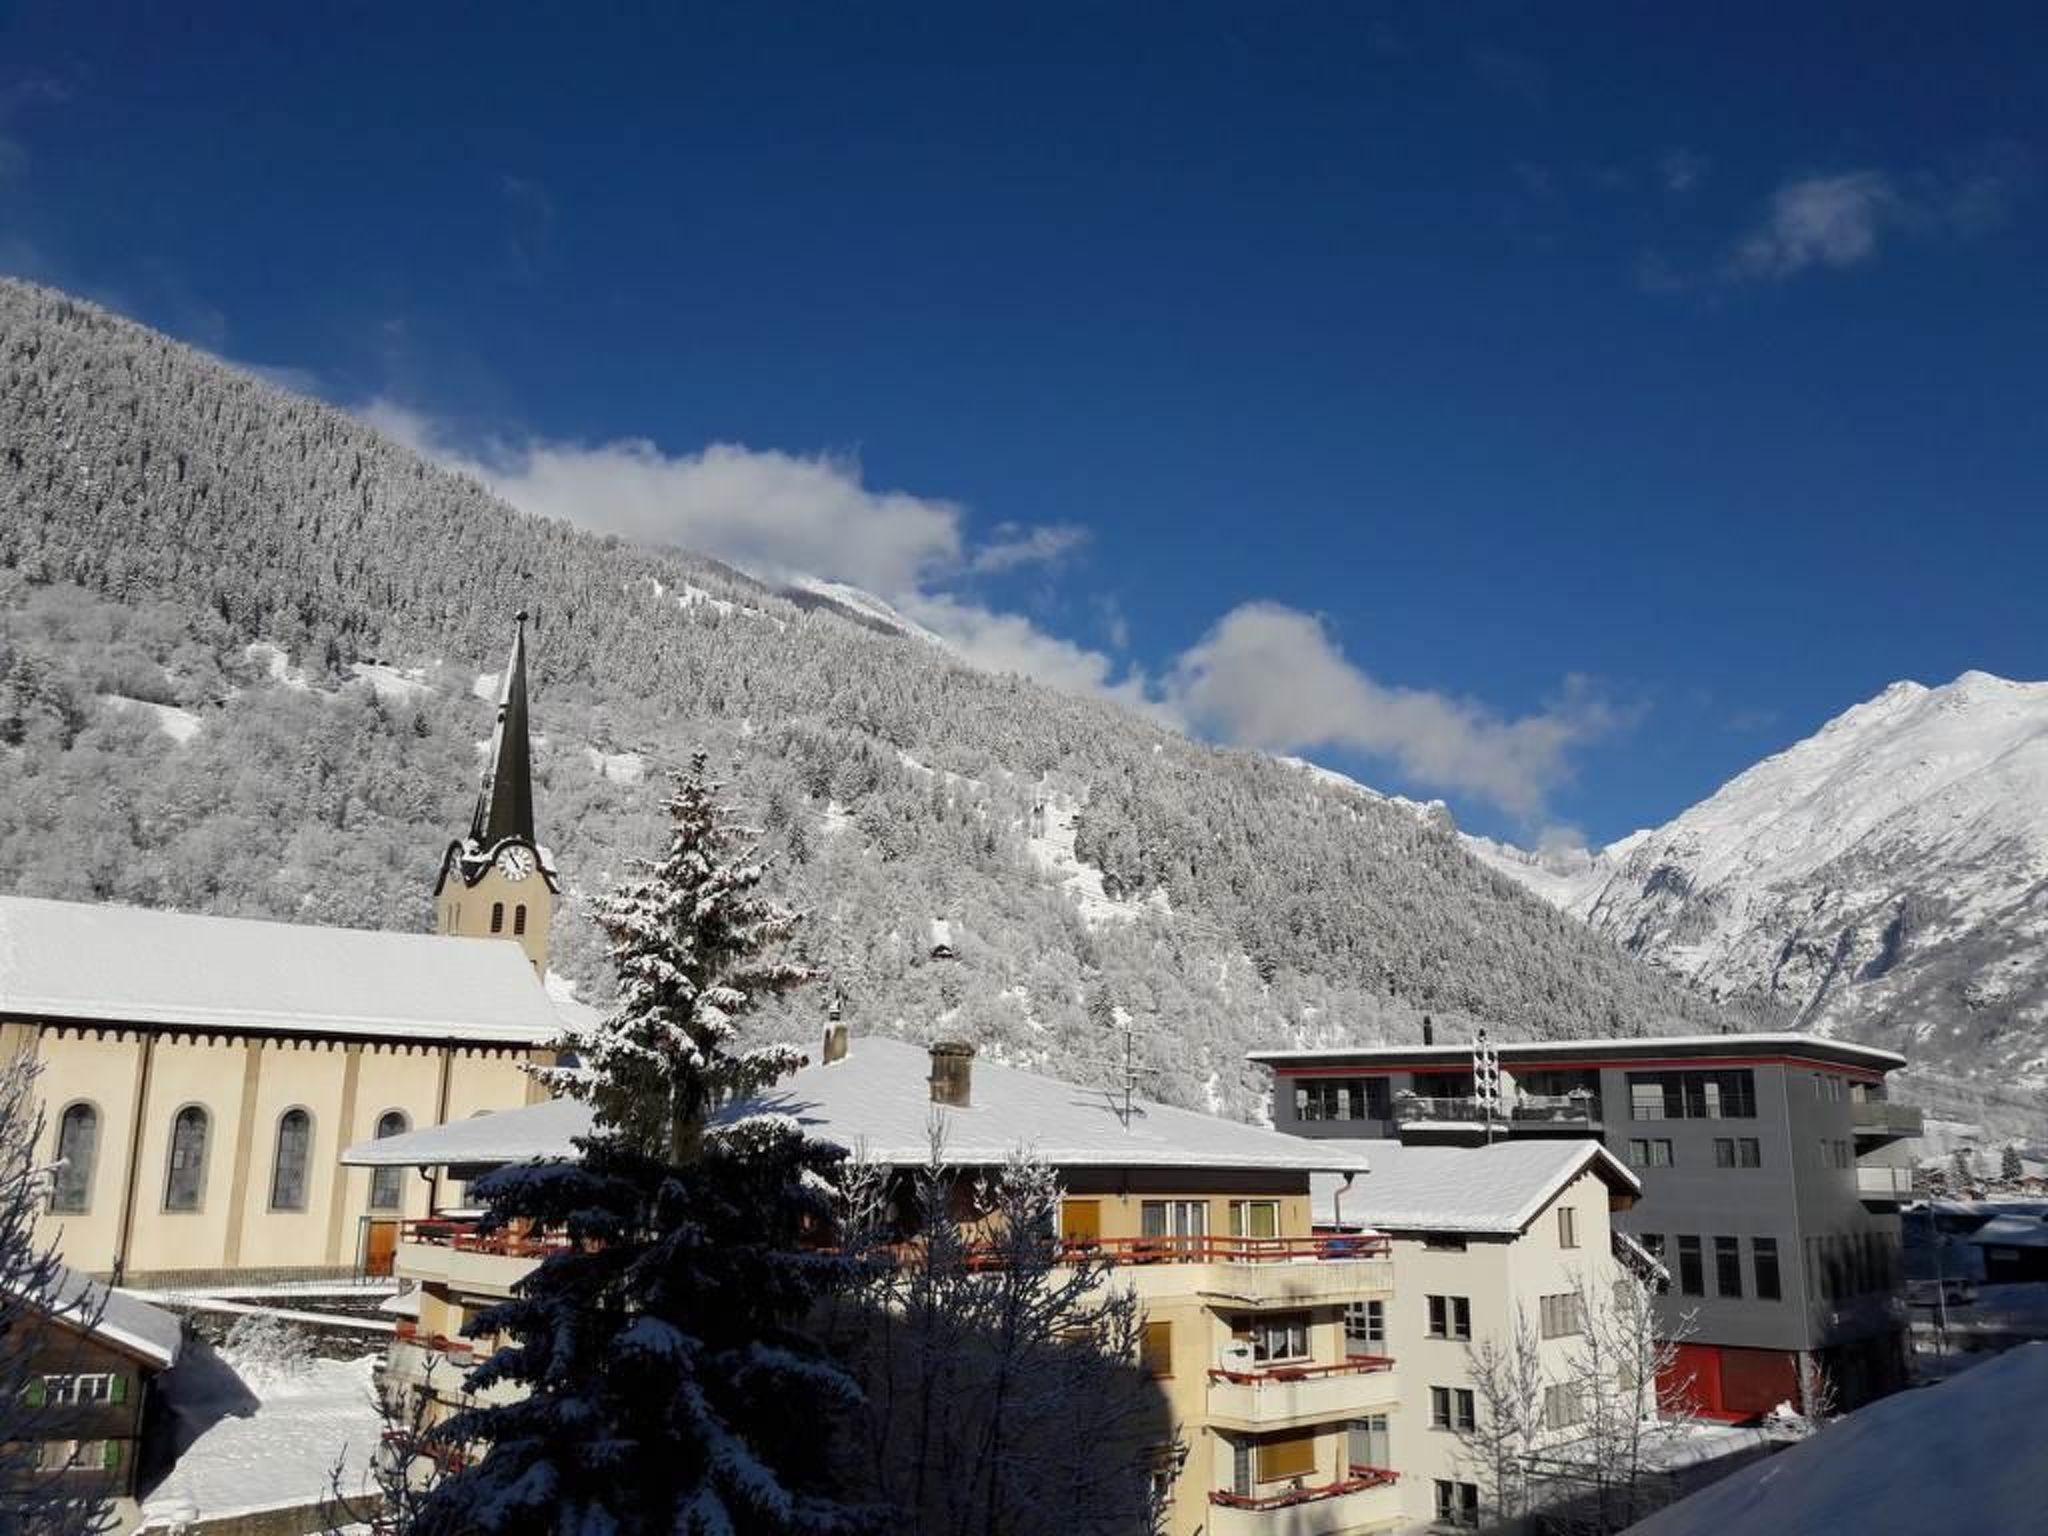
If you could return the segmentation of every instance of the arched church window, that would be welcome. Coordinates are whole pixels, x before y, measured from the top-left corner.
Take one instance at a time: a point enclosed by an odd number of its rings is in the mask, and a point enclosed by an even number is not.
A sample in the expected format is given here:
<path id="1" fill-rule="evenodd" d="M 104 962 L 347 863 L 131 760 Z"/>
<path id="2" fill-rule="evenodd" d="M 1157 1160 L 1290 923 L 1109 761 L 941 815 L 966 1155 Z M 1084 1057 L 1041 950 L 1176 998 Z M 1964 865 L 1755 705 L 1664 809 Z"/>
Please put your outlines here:
<path id="1" fill-rule="evenodd" d="M 51 1211 L 63 1213 L 82 1213 L 88 1210 L 96 1161 L 99 1113 L 92 1105 L 81 1102 L 67 1106 L 59 1119 L 57 1157 L 62 1166 L 57 1169 L 51 1192 Z"/>
<path id="2" fill-rule="evenodd" d="M 303 1109 L 295 1108 L 283 1113 L 278 1123 L 270 1205 L 275 1210 L 301 1210 L 305 1208 L 312 1136 L 312 1121 L 309 1113 Z"/>
<path id="3" fill-rule="evenodd" d="M 527 908 L 525 904 L 518 904 L 514 910 L 514 926 L 513 931 L 515 936 L 525 936 L 527 924 Z"/>
<path id="4" fill-rule="evenodd" d="M 490 930 L 493 935 L 502 933 L 504 925 L 505 910 L 503 902 L 495 902 L 493 905 L 490 926 Z"/>
<path id="5" fill-rule="evenodd" d="M 180 1110 L 174 1120 L 171 1136 L 164 1209 L 174 1212 L 194 1212 L 200 1209 L 204 1188 L 210 1120 L 205 1109 L 194 1104 Z"/>
<path id="6" fill-rule="evenodd" d="M 399 1167 L 378 1167 L 371 1172 L 370 1209 L 381 1211 L 396 1210 L 402 1206 L 404 1169 Z M 403 1134 L 410 1129 L 408 1118 L 402 1111 L 390 1110 L 380 1116 L 376 1124 L 375 1137 L 381 1139 Z"/>

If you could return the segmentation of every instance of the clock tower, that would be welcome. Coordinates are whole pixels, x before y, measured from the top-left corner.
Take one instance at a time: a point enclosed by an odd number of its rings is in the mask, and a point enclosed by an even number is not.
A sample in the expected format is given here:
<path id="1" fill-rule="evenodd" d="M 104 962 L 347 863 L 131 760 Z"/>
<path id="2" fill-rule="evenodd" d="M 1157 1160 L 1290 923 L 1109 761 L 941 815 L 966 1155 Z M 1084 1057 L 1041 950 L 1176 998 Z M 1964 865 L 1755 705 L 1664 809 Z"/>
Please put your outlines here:
<path id="1" fill-rule="evenodd" d="M 537 842 L 534 825 L 525 653 L 526 612 L 522 611 L 501 683 L 495 728 L 468 835 L 451 843 L 444 856 L 435 890 L 437 932 L 454 936 L 510 939 L 521 944 L 538 973 L 545 976 L 551 916 L 558 885 L 549 852 Z"/>

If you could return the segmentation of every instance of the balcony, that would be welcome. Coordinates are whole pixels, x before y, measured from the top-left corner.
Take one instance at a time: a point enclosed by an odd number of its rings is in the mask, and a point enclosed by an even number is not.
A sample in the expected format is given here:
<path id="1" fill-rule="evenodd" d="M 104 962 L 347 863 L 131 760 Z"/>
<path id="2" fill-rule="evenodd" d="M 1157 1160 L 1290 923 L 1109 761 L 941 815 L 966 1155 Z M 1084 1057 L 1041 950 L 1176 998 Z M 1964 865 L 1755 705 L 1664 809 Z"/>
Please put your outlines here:
<path id="1" fill-rule="evenodd" d="M 1292 1488 L 1266 1496 L 1243 1496 L 1221 1490 L 1210 1492 L 1209 1536 L 1343 1536 L 1349 1532 L 1380 1528 L 1401 1514 L 1394 1488 L 1398 1474 L 1388 1469 L 1352 1466 L 1343 1480 L 1318 1487 Z"/>
<path id="2" fill-rule="evenodd" d="M 1357 1355 L 1331 1364 L 1276 1365 L 1248 1371 L 1220 1368 L 1209 1370 L 1208 1406 L 1210 1422 L 1217 1428 L 1258 1432 L 1322 1423 L 1386 1410 L 1397 1397 L 1390 1357 Z"/>
<path id="3" fill-rule="evenodd" d="M 1880 1165 L 1858 1165 L 1855 1170 L 1856 1185 L 1859 1197 L 1865 1204 L 1896 1205 L 1912 1198 L 1912 1169 L 1902 1166 Z"/>
<path id="4" fill-rule="evenodd" d="M 1916 1138 L 1922 1135 L 1924 1127 L 1923 1111 L 1920 1107 L 1883 1100 L 1866 1100 L 1851 1101 L 1851 1120 L 1855 1136 L 1860 1139 L 1879 1141 Z"/>
<path id="5" fill-rule="evenodd" d="M 1505 1111 L 1498 1110 L 1491 1116 L 1494 1124 L 1512 1130 L 1535 1130 L 1553 1125 L 1578 1130 L 1597 1126 L 1601 1119 L 1597 1097 L 1589 1091 L 1582 1090 L 1560 1095 L 1515 1094 Z M 1444 1124 L 1479 1127 L 1487 1123 L 1488 1116 L 1476 1098 L 1468 1096 L 1445 1097 L 1399 1093 L 1394 1100 L 1395 1120 L 1402 1124 Z"/>

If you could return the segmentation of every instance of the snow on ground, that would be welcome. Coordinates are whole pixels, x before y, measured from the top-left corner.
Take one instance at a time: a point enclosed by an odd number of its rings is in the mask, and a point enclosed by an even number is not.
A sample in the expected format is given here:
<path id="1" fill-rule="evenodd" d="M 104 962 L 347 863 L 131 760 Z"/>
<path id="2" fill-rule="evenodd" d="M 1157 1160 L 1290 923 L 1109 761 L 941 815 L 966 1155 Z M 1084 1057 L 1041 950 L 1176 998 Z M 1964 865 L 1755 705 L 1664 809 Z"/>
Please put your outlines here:
<path id="1" fill-rule="evenodd" d="M 200 715 L 182 707 L 151 702 L 116 694 L 101 694 L 100 701 L 117 708 L 147 714 L 162 733 L 180 745 L 190 742 L 203 729 Z"/>
<path id="2" fill-rule="evenodd" d="M 936 632 L 907 617 L 892 605 L 878 596 L 847 584 L 803 576 L 792 583 L 795 588 L 824 598 L 844 609 L 862 616 L 883 626 L 950 651 L 951 645 Z"/>
<path id="3" fill-rule="evenodd" d="M 244 655 L 263 666 L 272 680 L 286 686 L 303 689 L 309 686 L 303 673 L 291 665 L 289 655 L 274 643 L 258 641 L 245 646 Z"/>
<path id="4" fill-rule="evenodd" d="M 1156 892 L 1162 901 L 1121 902 L 1107 896 L 1100 868 L 1081 861 L 1076 854 L 1076 825 L 1082 804 L 1076 799 L 1047 791 L 1027 825 L 1027 851 L 1039 868 L 1056 879 L 1074 899 L 1084 920 L 1091 923 L 1133 921 L 1144 908 L 1165 911 L 1164 892 Z"/>
<path id="5" fill-rule="evenodd" d="M 471 691 L 474 696 L 488 702 L 495 702 L 497 697 L 499 678 L 497 673 L 479 673 L 473 681 Z"/>
<path id="6" fill-rule="evenodd" d="M 646 760 L 641 754 L 634 752 L 607 753 L 598 748 L 586 745 L 583 751 L 597 777 L 617 782 L 630 784 L 640 782 L 644 779 L 647 765 Z"/>
<path id="7" fill-rule="evenodd" d="M 2031 1342 L 1939 1385 L 1893 1395 L 1832 1423 L 1802 1443 L 1724 1478 L 1631 1528 L 1631 1536 L 1961 1536 L 1960 1532 L 2008 1533 L 2039 1532 L 2045 1527 L 2040 1481 L 2040 1427 L 2048 1415 L 2048 1344 Z"/>
<path id="8" fill-rule="evenodd" d="M 400 669 L 373 662 L 352 663 L 352 672 L 358 679 L 369 683 L 380 700 L 391 703 L 409 703 L 434 690 L 425 679 L 424 668 Z"/>
<path id="9" fill-rule="evenodd" d="M 836 835 L 852 824 L 854 818 L 847 808 L 835 800 L 828 800 L 822 816 L 821 831 L 826 835 Z"/>
<path id="10" fill-rule="evenodd" d="M 245 1355 L 199 1343 L 189 1346 L 178 1366 L 160 1380 L 180 1454 L 171 1472 L 142 1498 L 145 1525 L 167 1526 L 184 1521 L 315 1502 L 328 1494 L 337 1462 L 342 1467 L 342 1488 L 351 1494 L 366 1491 L 369 1462 L 382 1430 L 373 1402 L 375 1354 L 343 1362 L 298 1356 L 281 1360 L 264 1351 Z"/>

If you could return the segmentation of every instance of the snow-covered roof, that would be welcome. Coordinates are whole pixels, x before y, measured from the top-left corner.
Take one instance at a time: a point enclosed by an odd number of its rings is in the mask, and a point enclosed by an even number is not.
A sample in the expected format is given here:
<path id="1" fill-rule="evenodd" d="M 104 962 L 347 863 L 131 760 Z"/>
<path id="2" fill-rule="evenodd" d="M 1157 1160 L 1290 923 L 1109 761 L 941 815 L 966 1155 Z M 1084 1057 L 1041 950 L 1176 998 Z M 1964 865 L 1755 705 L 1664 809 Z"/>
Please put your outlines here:
<path id="1" fill-rule="evenodd" d="M 1366 1142 L 1299 1139 L 1251 1125 L 1136 1099 L 1128 1125 L 1121 1114 L 1122 1096 L 978 1059 L 972 1065 L 971 1103 L 967 1108 L 933 1105 L 930 1096 L 930 1057 L 925 1047 L 867 1035 L 855 1039 L 843 1060 L 806 1066 L 763 1097 L 723 1112 L 721 1119 L 762 1111 L 791 1115 L 811 1134 L 890 1165 L 922 1164 L 929 1153 L 929 1125 L 935 1115 L 943 1128 L 945 1159 L 962 1166 L 995 1165 L 1023 1146 L 1057 1167 L 1160 1167 L 1254 1169 L 1270 1171 L 1363 1170 L 1369 1166 Z M 479 1166 L 574 1155 L 572 1140 L 590 1128 L 589 1108 L 569 1101 L 554 1101 L 354 1145 L 342 1160 L 356 1166 Z"/>
<path id="2" fill-rule="evenodd" d="M 1905 1066 L 1906 1058 L 1892 1051 L 1807 1033 L 1763 1032 L 1755 1033 L 1622 1037 L 1542 1041 L 1493 1041 L 1503 1060 L 1661 1059 L 1681 1055 L 1794 1055 L 1839 1060 L 1886 1071 Z M 1339 1064 L 1462 1061 L 1469 1059 L 1470 1042 L 1454 1042 L 1429 1045 L 1365 1045 L 1271 1049 L 1247 1052 L 1248 1060 L 1272 1066 Z"/>
<path id="3" fill-rule="evenodd" d="M 1371 1171 L 1345 1187 L 1336 1173 L 1317 1173 L 1311 1180 L 1313 1215 L 1318 1226 L 1367 1225 L 1377 1230 L 1510 1234 L 1521 1233 L 1570 1182 L 1590 1167 L 1611 1187 L 1634 1195 L 1642 1192 L 1639 1180 L 1597 1141 L 1572 1138 L 1513 1138 L 1475 1146 L 1408 1145 L 1392 1140 L 1362 1140 L 1349 1143 L 1367 1150 Z"/>
<path id="4" fill-rule="evenodd" d="M 1776 1455 L 1751 1463 L 1630 1528 L 1630 1536 L 1862 1536 L 1952 1536 L 1961 1531 L 2022 1532 L 2042 1530 L 2039 1448 L 2041 1423 L 2048 1420 L 2048 1343 L 2032 1342 L 2008 1351 L 1932 1387 L 1901 1392 L 1859 1410 Z"/>
<path id="5" fill-rule="evenodd" d="M 0 895 L 0 1016 L 344 1035 L 539 1044 L 556 1036 L 560 1023 L 521 946 L 509 941 L 392 933 L 187 914 L 151 909 Z"/>
<path id="6" fill-rule="evenodd" d="M 182 1343 L 182 1323 L 176 1315 L 121 1290 L 113 1290 L 77 1271 L 59 1265 L 48 1311 L 53 1317 L 76 1326 L 92 1336 L 167 1369 L 176 1362 Z"/>
<path id="7" fill-rule="evenodd" d="M 2048 1248 L 2048 1224 L 2037 1217 L 2017 1214 L 2005 1214 L 1993 1217 L 1968 1235 L 1964 1240 L 1982 1246 Z"/>

